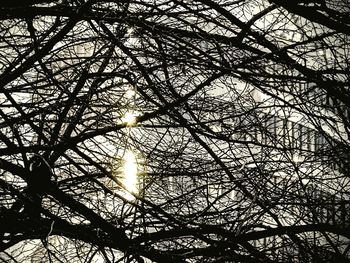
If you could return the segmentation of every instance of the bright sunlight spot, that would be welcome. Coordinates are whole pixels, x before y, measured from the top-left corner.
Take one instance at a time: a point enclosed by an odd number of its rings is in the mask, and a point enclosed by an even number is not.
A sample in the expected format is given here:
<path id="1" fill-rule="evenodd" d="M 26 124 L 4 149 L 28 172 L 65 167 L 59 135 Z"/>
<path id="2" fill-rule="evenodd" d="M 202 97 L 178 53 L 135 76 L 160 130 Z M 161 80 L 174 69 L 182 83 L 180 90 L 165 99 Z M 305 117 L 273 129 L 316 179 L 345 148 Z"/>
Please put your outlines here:
<path id="1" fill-rule="evenodd" d="M 137 163 L 135 155 L 132 151 L 127 151 L 123 157 L 124 161 L 123 172 L 123 180 L 122 182 L 125 187 L 127 192 L 126 193 L 125 197 L 129 200 L 133 200 L 134 196 L 130 193 L 137 193 L 138 189 L 137 184 L 137 174 L 138 170 Z"/>
<path id="2" fill-rule="evenodd" d="M 126 112 L 124 116 L 125 117 L 121 117 L 123 118 L 121 119 L 123 123 L 127 123 L 128 126 L 132 126 L 136 124 L 136 114 L 132 112 Z"/>

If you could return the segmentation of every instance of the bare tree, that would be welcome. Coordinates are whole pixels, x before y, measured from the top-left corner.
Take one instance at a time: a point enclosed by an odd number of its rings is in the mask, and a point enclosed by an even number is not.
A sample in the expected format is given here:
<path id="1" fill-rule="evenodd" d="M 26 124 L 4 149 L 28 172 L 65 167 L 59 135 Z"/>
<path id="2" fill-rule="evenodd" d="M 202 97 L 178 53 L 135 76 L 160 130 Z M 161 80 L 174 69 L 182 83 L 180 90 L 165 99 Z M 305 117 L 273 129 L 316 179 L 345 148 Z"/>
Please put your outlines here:
<path id="1" fill-rule="evenodd" d="M 229 1 L 198 0 L 112 1 L 97 0 L 25 1 L 12 0 L 0 2 L 0 156 L 0 210 L 0 259 L 4 262 L 343 262 L 350 261 L 349 163 L 350 107 L 349 81 L 350 29 L 348 0 L 327 1 L 247 0 Z"/>

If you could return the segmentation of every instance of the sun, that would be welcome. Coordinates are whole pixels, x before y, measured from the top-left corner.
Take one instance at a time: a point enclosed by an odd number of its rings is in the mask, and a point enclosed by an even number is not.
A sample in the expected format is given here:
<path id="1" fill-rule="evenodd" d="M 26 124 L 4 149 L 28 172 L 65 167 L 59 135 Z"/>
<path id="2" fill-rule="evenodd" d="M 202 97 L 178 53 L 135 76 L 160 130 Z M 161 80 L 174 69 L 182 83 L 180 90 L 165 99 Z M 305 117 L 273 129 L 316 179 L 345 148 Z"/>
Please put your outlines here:
<path id="1" fill-rule="evenodd" d="M 131 193 L 136 194 L 138 191 L 138 179 L 137 175 L 138 171 L 138 167 L 136 157 L 134 153 L 129 150 L 124 154 L 123 159 L 123 177 L 122 182 L 124 186 L 126 191 L 125 193 L 125 197 L 129 200 L 133 200 L 134 198 L 133 194 Z"/>
<path id="2" fill-rule="evenodd" d="M 126 112 L 124 116 L 122 118 L 122 122 L 127 124 L 127 126 L 134 126 L 136 124 L 137 120 L 137 114 L 136 114 L 132 112 Z"/>

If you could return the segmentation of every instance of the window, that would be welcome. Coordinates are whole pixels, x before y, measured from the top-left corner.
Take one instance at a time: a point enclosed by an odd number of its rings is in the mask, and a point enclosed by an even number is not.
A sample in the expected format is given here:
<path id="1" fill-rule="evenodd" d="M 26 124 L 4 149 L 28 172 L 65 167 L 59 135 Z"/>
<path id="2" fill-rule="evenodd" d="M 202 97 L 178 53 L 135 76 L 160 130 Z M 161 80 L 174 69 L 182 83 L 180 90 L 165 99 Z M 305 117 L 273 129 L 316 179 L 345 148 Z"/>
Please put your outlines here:
<path id="1" fill-rule="evenodd" d="M 301 147 L 300 139 L 301 137 L 301 126 L 300 124 L 292 123 L 292 139 L 291 137 L 292 143 L 292 147 L 295 148 L 300 149 Z"/>
<path id="2" fill-rule="evenodd" d="M 308 138 L 308 134 L 307 127 L 304 126 L 299 124 L 300 125 L 299 130 L 300 128 L 300 135 L 299 139 L 300 147 L 301 150 L 307 150 L 308 148 L 309 141 Z"/>
<path id="3" fill-rule="evenodd" d="M 311 129 L 308 129 L 308 150 L 313 151 L 315 151 L 315 131 Z"/>
<path id="4" fill-rule="evenodd" d="M 324 147 L 324 146 L 326 142 L 325 137 L 321 134 L 317 134 L 315 137 L 315 151 L 317 151 Z"/>

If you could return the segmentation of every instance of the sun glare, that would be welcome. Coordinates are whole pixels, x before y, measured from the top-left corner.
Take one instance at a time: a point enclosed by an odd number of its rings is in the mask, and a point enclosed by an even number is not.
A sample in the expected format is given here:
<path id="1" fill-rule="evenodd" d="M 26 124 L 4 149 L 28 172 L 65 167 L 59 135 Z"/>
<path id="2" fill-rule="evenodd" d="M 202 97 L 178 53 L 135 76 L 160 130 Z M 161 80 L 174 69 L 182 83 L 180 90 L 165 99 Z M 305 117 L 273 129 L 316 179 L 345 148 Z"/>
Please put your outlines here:
<path id="1" fill-rule="evenodd" d="M 128 126 L 132 126 L 136 124 L 136 117 L 135 113 L 131 112 L 126 112 L 123 118 L 122 117 L 122 121 L 128 125 Z"/>
<path id="2" fill-rule="evenodd" d="M 124 161 L 123 172 L 123 185 L 124 185 L 127 192 L 126 193 L 125 197 L 129 200 L 135 199 L 134 198 L 134 196 L 130 193 L 137 193 L 138 189 L 137 184 L 137 174 L 138 170 L 137 163 L 135 155 L 132 151 L 127 151 L 123 157 Z"/>

